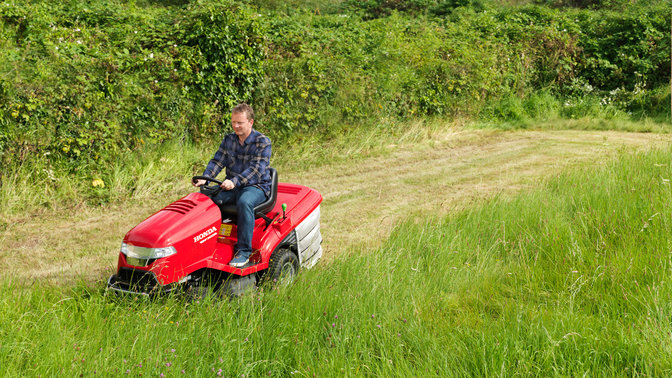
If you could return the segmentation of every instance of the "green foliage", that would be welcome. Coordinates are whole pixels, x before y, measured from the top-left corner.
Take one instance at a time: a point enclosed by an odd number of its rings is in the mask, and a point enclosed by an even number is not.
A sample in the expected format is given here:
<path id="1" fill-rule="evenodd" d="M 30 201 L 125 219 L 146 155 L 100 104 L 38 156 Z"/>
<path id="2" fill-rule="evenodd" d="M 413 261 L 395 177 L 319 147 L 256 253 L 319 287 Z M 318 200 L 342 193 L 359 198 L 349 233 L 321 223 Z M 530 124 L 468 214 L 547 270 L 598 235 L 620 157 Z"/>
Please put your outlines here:
<path id="1" fill-rule="evenodd" d="M 340 9 L 347 12 L 360 15 L 365 19 L 371 19 L 387 17 L 396 12 L 403 12 L 412 15 L 418 15 L 429 14 L 441 16 L 448 15 L 455 9 L 461 7 L 467 7 L 481 12 L 491 2 L 487 0 L 363 0 L 346 0 L 341 3 Z"/>
<path id="2" fill-rule="evenodd" d="M 327 14 L 333 12 L 337 12 L 342 9 L 341 4 L 346 0 L 249 0 L 249 3 L 260 9 L 282 12 L 286 14 L 291 14 L 297 11 L 301 12 L 306 11 L 310 11 L 319 14 Z"/>
<path id="3" fill-rule="evenodd" d="M 585 8 L 592 9 L 604 9 L 621 10 L 626 9 L 636 3 L 640 6 L 660 5 L 661 1 L 659 0 L 639 0 L 635 2 L 628 0 L 534 0 L 534 3 L 558 8 L 565 7 Z"/>
<path id="4" fill-rule="evenodd" d="M 0 166 L 0 186 L 9 172 L 17 172 L 26 165 L 78 176 L 101 177 L 105 165 L 170 140 L 215 144 L 226 129 L 228 108 L 239 101 L 250 101 L 258 113 L 257 126 L 277 141 L 298 138 L 309 133 L 336 137 L 354 128 L 375 128 L 382 124 L 418 117 L 459 117 L 520 122 L 557 117 L 668 117 L 669 24 L 670 8 L 661 2 L 651 1 L 607 9 L 557 9 L 536 5 L 501 7 L 492 3 L 424 0 L 402 1 L 351 1 L 235 2 L 231 0 L 173 2 L 104 0 L 33 1 L 0 3 Z"/>
<path id="5" fill-rule="evenodd" d="M 491 2 L 486 0 L 440 0 L 436 4 L 429 8 L 431 14 L 439 16 L 443 16 L 451 14 L 456 8 L 463 7 L 472 9 L 476 11 L 482 11 L 486 9 Z"/>
<path id="6" fill-rule="evenodd" d="M 413 13 L 424 13 L 428 8 L 437 4 L 437 0 L 347 0 L 342 3 L 342 6 L 350 12 L 357 13 L 361 13 L 365 18 L 370 19 L 389 16 L 393 11 L 401 11 Z"/>
<path id="7" fill-rule="evenodd" d="M 659 106 L 657 111 L 646 105 L 646 100 L 607 103 L 616 82 L 623 93 L 638 93 L 638 98 L 644 99 L 663 84 L 668 58 L 663 53 L 670 42 L 659 36 L 655 37 L 656 52 L 649 62 L 659 73 L 615 69 L 625 50 L 620 48 L 608 59 L 587 53 L 594 42 L 603 43 L 599 33 L 587 36 L 594 25 L 603 23 L 602 13 L 610 17 L 608 24 L 617 27 L 624 19 L 651 18 L 646 7 L 632 9 L 634 16 L 609 11 L 599 12 L 579 10 L 561 12 L 538 5 L 514 8 L 492 9 L 488 12 L 475 12 L 473 7 L 456 9 L 448 18 L 440 19 L 424 16 L 413 19 L 399 13 L 366 21 L 349 14 L 322 15 L 294 12 L 271 25 L 266 64 L 267 78 L 260 88 L 255 100 L 264 115 L 264 124 L 275 130 L 333 132 L 345 125 L 355 123 L 360 125 L 387 117 L 403 118 L 427 115 L 451 116 L 464 115 L 493 118 L 492 109 L 507 101 L 517 101 L 511 98 L 538 98 L 534 91 L 548 91 L 542 96 L 556 98 L 540 106 L 554 105 L 553 109 L 526 109 L 530 114 L 566 116 L 591 115 L 610 117 L 640 113 L 638 109 L 645 105 L 648 116 L 661 113 L 665 107 Z M 562 105 L 567 102 L 596 104 L 570 113 Z M 597 83 L 595 70 L 600 70 L 606 79 Z M 667 27 L 658 22 L 654 29 L 663 34 Z M 616 46 L 602 46 L 603 51 L 616 51 Z M 507 114 L 495 114 L 496 119 L 507 119 Z M 523 116 L 512 113 L 513 120 Z M 584 100 L 580 96 L 592 97 Z"/>
<path id="8" fill-rule="evenodd" d="M 193 3 L 186 10 L 186 15 L 182 21 L 180 38 L 183 43 L 195 48 L 191 57 L 196 60 L 193 74 L 196 79 L 191 81 L 197 86 L 204 98 L 217 99 L 227 110 L 239 102 L 250 101 L 253 92 L 263 76 L 262 68 L 264 31 L 258 17 L 249 10 L 238 6 L 232 1 L 209 1 L 201 0 Z"/>
<path id="9" fill-rule="evenodd" d="M 581 66 L 580 75 L 585 78 L 594 86 L 603 90 L 612 90 L 620 87 L 632 92 L 638 86 L 645 88 L 654 88 L 669 83 L 670 42 L 669 33 L 671 11 L 669 5 L 664 2 L 660 2 L 652 7 L 632 6 L 626 12 L 600 11 L 593 14 L 581 14 L 580 24 L 582 32 L 587 36 L 581 40 L 580 45 L 584 52 L 585 59 Z"/>
<path id="10" fill-rule="evenodd" d="M 198 139 L 207 134 L 220 131 L 220 108 L 212 105 L 217 101 L 227 109 L 234 102 L 249 99 L 261 73 L 261 33 L 253 14 L 240 12 L 231 2 L 195 2 L 176 14 L 171 8 L 130 6 L 111 1 L 59 3 L 41 2 L 21 6 L 2 4 L 0 11 L 2 16 L 5 54 L 0 63 L 3 102 L 0 106 L 0 140 L 3 166 L 47 157 L 48 161 L 65 162 L 73 169 L 96 169 L 100 165 L 146 145 L 158 145 L 169 139 Z M 30 30 L 29 38 L 24 30 Z"/>

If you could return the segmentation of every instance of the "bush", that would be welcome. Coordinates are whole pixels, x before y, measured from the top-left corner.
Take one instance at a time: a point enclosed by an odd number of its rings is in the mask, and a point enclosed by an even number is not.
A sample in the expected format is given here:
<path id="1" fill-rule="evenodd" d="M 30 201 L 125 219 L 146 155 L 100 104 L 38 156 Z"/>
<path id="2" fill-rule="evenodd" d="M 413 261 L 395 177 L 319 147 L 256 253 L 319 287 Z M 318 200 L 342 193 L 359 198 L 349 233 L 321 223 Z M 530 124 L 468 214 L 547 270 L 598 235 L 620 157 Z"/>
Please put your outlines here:
<path id="1" fill-rule="evenodd" d="M 111 0 L 103 0 L 89 3 L 74 2 L 70 4 L 43 2 L 18 6 L 4 3 L 0 7 L 3 52 L 0 58 L 0 72 L 4 73 L 0 88 L 0 141 L 2 165 L 20 164 L 35 155 L 66 164 L 73 170 L 86 166 L 92 168 L 145 145 L 157 145 L 169 139 L 197 139 L 206 134 L 220 131 L 221 106 L 227 111 L 234 102 L 248 100 L 263 75 L 263 31 L 254 14 L 227 0 L 194 2 L 183 8 L 123 5 Z"/>
<path id="2" fill-rule="evenodd" d="M 473 117 L 520 122 L 554 116 L 579 117 L 585 115 L 667 117 L 670 8 L 660 2 L 639 3 L 616 9 L 557 9 L 536 5 L 508 8 L 477 1 L 399 0 L 326 2 L 319 0 L 291 1 L 296 7 L 290 11 L 277 2 L 218 0 L 121 2 L 117 0 L 65 1 L 1 2 L 0 8 L 0 172 L 23 165 L 46 164 L 45 169 L 97 176 L 107 163 L 172 140 L 181 142 L 217 139 L 224 131 L 222 117 L 236 101 L 249 101 L 257 109 L 258 125 L 276 141 L 297 133 L 320 133 L 327 139 L 355 127 L 372 127 L 392 121 L 426 116 Z"/>
<path id="3" fill-rule="evenodd" d="M 653 88 L 669 83 L 670 48 L 669 23 L 671 12 L 669 5 L 662 2 L 652 6 L 632 6 L 626 11 L 608 11 L 584 12 L 577 14 L 583 35 L 579 44 L 583 51 L 584 59 L 578 69 L 578 75 L 587 79 L 594 87 L 606 90 L 611 90 L 621 87 L 631 91 L 640 84 L 647 88 Z"/>
<path id="4" fill-rule="evenodd" d="M 262 64 L 264 57 L 263 47 L 265 33 L 259 20 L 249 9 L 237 6 L 235 2 L 229 0 L 211 1 L 200 0 L 193 3 L 186 10 L 186 15 L 181 21 L 179 37 L 182 43 L 194 48 L 191 58 L 194 59 L 193 76 L 192 82 L 199 90 L 204 98 L 219 100 L 226 110 L 240 102 L 250 100 L 255 89 L 263 76 Z"/>
<path id="5" fill-rule="evenodd" d="M 389 16 L 393 11 L 402 11 L 416 14 L 423 13 L 429 8 L 438 4 L 439 0 L 351 0 L 345 0 L 342 5 L 344 9 L 351 13 L 359 13 L 366 19 L 371 19 Z"/>

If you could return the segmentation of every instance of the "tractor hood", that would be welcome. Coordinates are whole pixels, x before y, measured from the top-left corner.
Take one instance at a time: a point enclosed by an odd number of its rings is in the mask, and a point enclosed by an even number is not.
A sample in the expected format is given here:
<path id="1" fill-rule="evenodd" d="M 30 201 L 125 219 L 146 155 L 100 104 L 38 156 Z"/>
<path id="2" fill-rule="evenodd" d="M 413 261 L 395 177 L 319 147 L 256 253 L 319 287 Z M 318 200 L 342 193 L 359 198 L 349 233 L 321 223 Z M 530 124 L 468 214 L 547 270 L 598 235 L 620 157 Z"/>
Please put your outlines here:
<path id="1" fill-rule="evenodd" d="M 191 193 L 185 197 L 172 203 L 146 219 L 128 232 L 124 238 L 124 243 L 143 248 L 159 248 L 174 247 L 178 251 L 191 248 L 195 244 L 202 245 L 207 242 L 215 243 L 221 219 L 221 214 L 217 205 L 206 195 L 199 193 Z"/>

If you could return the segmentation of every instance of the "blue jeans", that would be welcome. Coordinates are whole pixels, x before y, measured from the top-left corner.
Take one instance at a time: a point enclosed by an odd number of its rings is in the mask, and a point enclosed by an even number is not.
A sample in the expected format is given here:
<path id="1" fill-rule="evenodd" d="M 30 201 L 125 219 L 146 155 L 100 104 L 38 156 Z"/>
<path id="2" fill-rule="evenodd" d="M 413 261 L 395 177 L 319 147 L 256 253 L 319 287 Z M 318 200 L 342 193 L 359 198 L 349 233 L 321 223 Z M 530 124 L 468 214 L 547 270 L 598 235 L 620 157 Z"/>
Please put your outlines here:
<path id="1" fill-rule="evenodd" d="M 245 255 L 249 257 L 252 251 L 251 241 L 252 241 L 255 218 L 253 210 L 255 206 L 266 200 L 266 195 L 262 190 L 254 186 L 246 186 L 241 188 L 236 188 L 229 191 L 222 190 L 214 199 L 222 201 L 222 204 L 236 204 L 238 216 L 237 225 L 237 231 L 238 241 L 235 246 L 236 253 Z"/>

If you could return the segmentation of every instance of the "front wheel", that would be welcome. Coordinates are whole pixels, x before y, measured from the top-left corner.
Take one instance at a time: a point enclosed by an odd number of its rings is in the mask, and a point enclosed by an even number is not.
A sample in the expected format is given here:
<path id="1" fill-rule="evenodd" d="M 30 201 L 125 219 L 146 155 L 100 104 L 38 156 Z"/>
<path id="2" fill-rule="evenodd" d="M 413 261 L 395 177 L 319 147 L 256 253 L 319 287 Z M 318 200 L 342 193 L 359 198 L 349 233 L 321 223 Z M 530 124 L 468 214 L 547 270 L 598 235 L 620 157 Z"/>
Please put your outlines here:
<path id="1" fill-rule="evenodd" d="M 299 269 L 299 261 L 296 255 L 289 249 L 282 248 L 275 252 L 271 257 L 269 268 L 267 274 L 267 280 L 274 284 L 278 284 L 282 286 L 286 286 L 292 282 L 298 273 Z"/>

